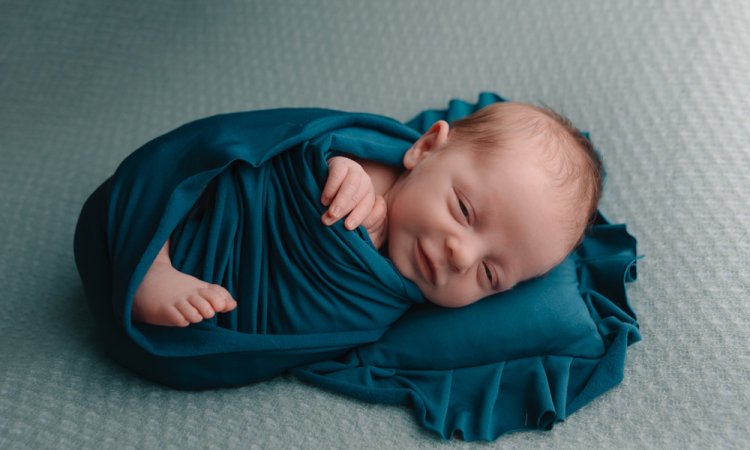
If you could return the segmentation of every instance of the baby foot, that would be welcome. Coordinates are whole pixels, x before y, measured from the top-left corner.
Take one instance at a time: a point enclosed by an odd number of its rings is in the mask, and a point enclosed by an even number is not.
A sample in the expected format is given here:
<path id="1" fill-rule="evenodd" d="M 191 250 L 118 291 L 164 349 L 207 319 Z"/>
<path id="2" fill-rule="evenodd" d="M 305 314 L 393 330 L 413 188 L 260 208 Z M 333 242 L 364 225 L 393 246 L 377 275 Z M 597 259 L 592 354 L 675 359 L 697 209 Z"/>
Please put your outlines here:
<path id="1" fill-rule="evenodd" d="M 230 293 L 222 286 L 205 282 L 197 278 L 179 271 L 172 266 L 170 262 L 157 260 L 152 264 L 138 289 L 134 297 L 132 311 L 132 320 L 156 325 L 185 327 L 192 323 L 196 323 L 214 316 L 216 312 L 227 312 L 232 310 L 237 306 L 237 302 L 232 298 Z"/>

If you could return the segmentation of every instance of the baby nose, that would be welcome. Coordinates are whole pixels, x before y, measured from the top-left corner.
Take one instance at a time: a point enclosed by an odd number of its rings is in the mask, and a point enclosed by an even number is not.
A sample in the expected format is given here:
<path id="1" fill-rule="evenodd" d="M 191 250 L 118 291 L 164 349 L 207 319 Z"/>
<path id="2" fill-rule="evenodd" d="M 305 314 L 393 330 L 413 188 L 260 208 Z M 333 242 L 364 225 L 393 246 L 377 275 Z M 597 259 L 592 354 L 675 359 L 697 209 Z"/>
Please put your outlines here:
<path id="1" fill-rule="evenodd" d="M 480 251 L 480 247 L 476 241 L 469 238 L 460 239 L 456 237 L 449 237 L 446 241 L 448 263 L 453 270 L 459 273 L 464 273 L 470 268 L 474 266 L 479 257 Z"/>

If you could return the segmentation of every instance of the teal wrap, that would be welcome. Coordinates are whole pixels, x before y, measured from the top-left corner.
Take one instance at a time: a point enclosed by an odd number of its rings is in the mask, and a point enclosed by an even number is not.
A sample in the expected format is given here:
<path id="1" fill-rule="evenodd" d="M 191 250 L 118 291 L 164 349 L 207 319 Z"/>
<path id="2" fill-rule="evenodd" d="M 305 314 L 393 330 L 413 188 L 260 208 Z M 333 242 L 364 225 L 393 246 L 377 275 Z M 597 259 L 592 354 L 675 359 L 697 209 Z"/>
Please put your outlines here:
<path id="1" fill-rule="evenodd" d="M 447 110 L 427 110 L 405 125 L 384 116 L 319 109 L 281 109 L 220 115 L 192 122 L 149 142 L 129 156 L 87 200 L 79 217 L 74 244 L 76 261 L 88 302 L 101 332 L 103 346 L 111 357 L 147 378 L 182 390 L 234 386 L 260 381 L 287 371 L 317 385 L 369 401 L 413 404 L 419 422 L 447 439 L 459 431 L 465 440 L 492 439 L 507 431 L 526 428 L 548 428 L 622 380 L 626 346 L 640 339 L 635 315 L 627 300 L 623 282 L 635 279 L 635 240 L 622 225 L 610 225 L 602 215 L 581 246 L 551 273 L 462 309 L 444 309 L 425 302 L 415 285 L 398 273 L 390 260 L 375 249 L 363 227 L 348 232 L 341 221 L 328 228 L 319 221 L 325 207 L 319 202 L 330 156 L 348 154 L 401 167 L 402 154 L 437 119 L 453 121 L 502 98 L 484 92 L 476 105 L 453 100 Z M 205 281 L 224 285 L 239 303 L 235 310 L 184 328 L 154 326 L 130 321 L 133 294 L 167 237 L 174 266 Z"/>

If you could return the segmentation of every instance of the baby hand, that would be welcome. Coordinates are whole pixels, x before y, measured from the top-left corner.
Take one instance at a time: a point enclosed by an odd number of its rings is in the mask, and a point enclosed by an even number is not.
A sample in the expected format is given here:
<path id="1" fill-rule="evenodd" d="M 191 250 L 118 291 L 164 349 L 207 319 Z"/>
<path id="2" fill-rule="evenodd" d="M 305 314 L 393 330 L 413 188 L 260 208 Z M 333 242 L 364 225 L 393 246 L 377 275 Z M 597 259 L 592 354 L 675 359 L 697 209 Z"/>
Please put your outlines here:
<path id="1" fill-rule="evenodd" d="M 345 224 L 346 229 L 352 230 L 361 224 L 366 228 L 376 248 L 382 243 L 385 228 L 386 206 L 383 197 L 375 194 L 373 183 L 369 176 L 361 165 L 349 158 L 337 156 L 332 158 L 328 161 L 329 173 L 321 198 L 323 205 L 330 206 L 321 218 L 324 224 L 331 225 L 336 222 L 342 217 L 348 214 Z"/>

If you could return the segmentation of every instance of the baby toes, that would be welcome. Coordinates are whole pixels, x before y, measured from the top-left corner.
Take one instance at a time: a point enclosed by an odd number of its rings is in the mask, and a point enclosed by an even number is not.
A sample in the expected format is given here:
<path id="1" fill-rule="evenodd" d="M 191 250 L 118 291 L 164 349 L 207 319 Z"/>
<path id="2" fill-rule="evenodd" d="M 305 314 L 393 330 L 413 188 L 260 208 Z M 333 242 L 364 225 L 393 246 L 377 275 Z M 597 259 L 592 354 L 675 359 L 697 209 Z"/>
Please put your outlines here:
<path id="1" fill-rule="evenodd" d="M 212 318 L 215 314 L 214 309 L 210 303 L 204 297 L 199 294 L 193 294 L 188 298 L 188 302 L 201 314 L 203 318 L 207 319 Z"/>
<path id="2" fill-rule="evenodd" d="M 199 291 L 203 297 L 210 301 L 214 309 L 218 312 L 227 312 L 233 309 L 237 306 L 236 301 L 232 298 L 230 293 L 222 286 L 215 284 L 211 284 L 208 288 L 202 289 Z"/>
<path id="3" fill-rule="evenodd" d="M 175 304 L 175 306 L 185 319 L 192 323 L 197 323 L 203 320 L 203 318 L 197 309 L 191 304 L 186 300 L 181 300 Z"/>
<path id="4" fill-rule="evenodd" d="M 190 325 L 190 321 L 186 320 L 182 313 L 178 310 L 176 306 L 171 306 L 173 307 L 168 308 L 168 316 L 169 322 L 162 325 L 171 325 L 183 327 Z"/>

